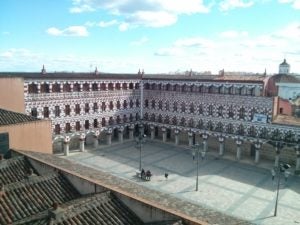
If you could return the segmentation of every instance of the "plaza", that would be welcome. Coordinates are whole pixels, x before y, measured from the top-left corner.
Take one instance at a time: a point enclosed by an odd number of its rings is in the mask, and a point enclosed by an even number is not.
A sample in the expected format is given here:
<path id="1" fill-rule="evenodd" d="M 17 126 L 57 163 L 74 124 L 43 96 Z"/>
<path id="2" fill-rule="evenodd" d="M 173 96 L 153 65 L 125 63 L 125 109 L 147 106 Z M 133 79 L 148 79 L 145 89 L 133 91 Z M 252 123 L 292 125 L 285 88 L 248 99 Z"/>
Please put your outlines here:
<path id="1" fill-rule="evenodd" d="M 160 142 L 147 140 L 142 149 L 142 167 L 146 170 L 150 170 L 153 175 L 150 181 L 144 181 L 136 177 L 136 171 L 139 167 L 139 149 L 135 147 L 135 142 L 129 141 L 122 144 L 114 144 L 111 146 L 106 146 L 100 145 L 97 149 L 87 148 L 85 152 L 72 151 L 70 155 L 62 157 L 92 168 L 103 171 L 137 184 L 163 193 L 166 193 L 173 197 L 207 208 L 219 211 L 228 215 L 243 219 L 255 224 L 274 224 L 278 225 L 287 224 L 296 224 L 300 223 L 300 217 L 299 213 L 300 205 L 300 180 L 298 176 L 290 175 L 287 180 L 282 179 L 281 190 L 280 188 L 277 217 L 273 217 L 276 197 L 277 177 L 272 181 L 271 169 L 273 168 L 273 162 L 265 161 L 260 162 L 259 166 L 253 164 L 253 161 L 245 159 L 239 161 L 235 161 L 234 156 L 228 155 L 223 158 L 217 158 L 215 153 L 208 151 L 204 159 L 199 158 L 199 181 L 198 192 L 195 191 L 196 179 L 196 159 L 193 160 L 192 152 L 189 148 Z M 167 180 L 164 175 L 167 172 L 169 176 Z"/>

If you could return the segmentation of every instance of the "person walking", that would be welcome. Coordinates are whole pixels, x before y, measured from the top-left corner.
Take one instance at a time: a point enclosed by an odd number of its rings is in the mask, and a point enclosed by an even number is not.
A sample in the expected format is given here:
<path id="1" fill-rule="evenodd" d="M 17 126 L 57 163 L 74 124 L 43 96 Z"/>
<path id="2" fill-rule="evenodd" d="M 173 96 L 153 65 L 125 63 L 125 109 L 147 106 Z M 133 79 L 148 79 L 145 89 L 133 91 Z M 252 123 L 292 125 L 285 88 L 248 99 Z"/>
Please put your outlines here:
<path id="1" fill-rule="evenodd" d="M 169 173 L 165 172 L 165 177 L 166 181 L 168 178 L 168 174 Z"/>

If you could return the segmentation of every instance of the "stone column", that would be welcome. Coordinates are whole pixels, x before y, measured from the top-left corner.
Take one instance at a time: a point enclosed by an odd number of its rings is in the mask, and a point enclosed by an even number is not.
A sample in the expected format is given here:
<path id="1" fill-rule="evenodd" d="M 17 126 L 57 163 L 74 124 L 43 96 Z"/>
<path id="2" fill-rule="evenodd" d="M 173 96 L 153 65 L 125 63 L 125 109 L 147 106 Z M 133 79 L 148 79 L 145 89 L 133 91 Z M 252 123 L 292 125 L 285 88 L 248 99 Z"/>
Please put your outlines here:
<path id="1" fill-rule="evenodd" d="M 107 145 L 111 145 L 112 141 L 112 129 L 108 129 L 106 132 L 107 141 Z"/>
<path id="2" fill-rule="evenodd" d="M 67 156 L 69 155 L 69 149 L 70 137 L 68 136 L 66 136 L 64 140 L 64 155 Z"/>
<path id="3" fill-rule="evenodd" d="M 298 144 L 295 148 L 296 152 L 296 163 L 295 172 L 298 174 L 300 174 L 300 149 Z"/>
<path id="4" fill-rule="evenodd" d="M 239 161 L 241 158 L 242 151 L 241 148 L 242 140 L 238 139 L 236 140 L 237 150 L 236 159 Z"/>
<path id="5" fill-rule="evenodd" d="M 119 126 L 118 133 L 118 141 L 121 143 L 123 143 L 123 134 L 124 128 L 122 125 L 120 128 Z"/>
<path id="6" fill-rule="evenodd" d="M 150 128 L 151 136 L 151 140 L 154 140 L 155 136 L 155 127 L 151 125 Z"/>
<path id="7" fill-rule="evenodd" d="M 193 132 L 189 131 L 188 134 L 188 145 L 190 148 L 193 144 Z"/>
<path id="8" fill-rule="evenodd" d="M 260 155 L 261 144 L 258 142 L 257 142 L 254 144 L 255 148 L 255 163 L 258 164 L 259 163 Z"/>
<path id="9" fill-rule="evenodd" d="M 144 135 L 144 125 L 143 124 L 139 124 L 138 127 L 139 127 L 139 131 L 142 136 Z"/>
<path id="10" fill-rule="evenodd" d="M 219 155 L 220 157 L 224 155 L 224 144 L 225 138 L 223 136 L 219 136 L 218 141 L 219 139 Z"/>
<path id="11" fill-rule="evenodd" d="M 177 146 L 179 143 L 179 130 L 177 129 L 174 130 L 175 140 L 175 145 Z"/>
<path id="12" fill-rule="evenodd" d="M 166 129 L 164 126 L 162 129 L 162 134 L 163 142 L 166 142 L 167 136 Z"/>
<path id="13" fill-rule="evenodd" d="M 129 127 L 129 140 L 133 140 L 134 138 L 134 126 L 132 123 Z"/>
<path id="14" fill-rule="evenodd" d="M 80 142 L 80 151 L 83 152 L 85 151 L 85 135 L 83 132 L 80 136 L 80 140 L 79 138 Z"/>
<path id="15" fill-rule="evenodd" d="M 207 140 L 208 138 L 208 134 L 204 133 L 203 135 L 202 133 L 203 143 L 203 151 L 206 152 L 207 152 L 208 148 Z"/>
<path id="16" fill-rule="evenodd" d="M 96 130 L 94 136 L 94 148 L 96 148 L 97 149 L 99 145 L 98 139 L 100 132 L 99 130 Z"/>

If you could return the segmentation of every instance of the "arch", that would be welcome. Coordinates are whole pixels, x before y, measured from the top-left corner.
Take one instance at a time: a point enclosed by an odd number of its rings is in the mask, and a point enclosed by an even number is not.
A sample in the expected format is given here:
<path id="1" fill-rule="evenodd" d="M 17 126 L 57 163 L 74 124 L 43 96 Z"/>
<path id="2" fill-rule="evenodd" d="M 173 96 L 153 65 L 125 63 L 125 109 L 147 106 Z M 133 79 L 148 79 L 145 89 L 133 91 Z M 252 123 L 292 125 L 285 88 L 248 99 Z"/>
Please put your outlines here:
<path id="1" fill-rule="evenodd" d="M 34 94 L 38 93 L 38 89 L 37 84 L 33 83 L 32 83 L 28 85 L 28 93 L 33 94 Z"/>
<path id="2" fill-rule="evenodd" d="M 152 114 L 150 120 L 150 121 L 155 122 L 155 114 Z"/>
<path id="3" fill-rule="evenodd" d="M 109 104 L 109 110 L 113 110 L 114 109 L 114 105 L 113 101 L 110 101 Z"/>
<path id="4" fill-rule="evenodd" d="M 90 89 L 89 84 L 86 82 L 85 82 L 82 87 L 82 91 L 89 91 Z"/>
<path id="5" fill-rule="evenodd" d="M 102 91 L 106 91 L 107 89 L 106 84 L 105 83 L 101 83 L 100 86 L 100 90 Z"/>
<path id="6" fill-rule="evenodd" d="M 249 129 L 249 133 L 248 131 L 249 135 L 249 136 L 254 137 L 258 136 L 257 135 L 257 132 L 255 127 L 253 126 L 252 125 Z"/>
<path id="7" fill-rule="evenodd" d="M 117 90 L 121 90 L 121 84 L 120 83 L 116 83 L 115 88 Z"/>
<path id="8" fill-rule="evenodd" d="M 109 91 L 113 91 L 114 89 L 114 84 L 110 82 L 109 84 L 108 82 L 108 89 Z"/>
<path id="9" fill-rule="evenodd" d="M 241 124 L 240 124 L 237 129 L 237 134 L 239 135 L 243 135 L 241 136 L 245 135 L 245 130 L 243 125 Z"/>
<path id="10" fill-rule="evenodd" d="M 134 87 L 133 83 L 131 81 L 129 84 L 129 89 L 133 89 Z"/>
<path id="11" fill-rule="evenodd" d="M 80 92 L 81 91 L 80 84 L 79 83 L 75 83 L 73 86 L 73 92 Z"/>
<path id="12" fill-rule="evenodd" d="M 171 91 L 172 89 L 172 85 L 168 83 L 166 86 L 166 91 Z"/>
<path id="13" fill-rule="evenodd" d="M 206 125 L 207 130 L 213 131 L 214 130 L 214 126 L 212 122 L 213 121 L 208 121 Z"/>
<path id="14" fill-rule="evenodd" d="M 169 124 L 170 122 L 169 116 L 167 114 L 164 121 L 165 124 Z"/>
<path id="15" fill-rule="evenodd" d="M 43 93 L 49 93 L 50 92 L 49 85 L 48 83 L 45 83 L 41 84 L 40 92 Z"/>
<path id="16" fill-rule="evenodd" d="M 64 83 L 63 86 L 63 92 L 71 92 L 71 85 L 68 83 Z"/>
<path id="17" fill-rule="evenodd" d="M 146 98 L 144 104 L 145 108 L 148 108 L 149 106 L 149 100 L 147 99 Z"/>
<path id="18" fill-rule="evenodd" d="M 120 109 L 121 108 L 121 104 L 119 100 L 118 100 L 116 104 L 117 109 Z"/>
<path id="19" fill-rule="evenodd" d="M 61 90 L 60 83 L 59 85 L 56 81 L 52 86 L 52 92 L 57 93 L 61 92 Z"/>
<path id="20" fill-rule="evenodd" d="M 144 89 L 147 90 L 151 89 L 150 88 L 150 84 L 149 83 L 145 83 L 144 85 Z"/>
<path id="21" fill-rule="evenodd" d="M 218 122 L 216 126 L 215 131 L 219 132 L 223 132 L 223 128 L 224 130 L 223 125 L 221 122 Z"/>
<path id="22" fill-rule="evenodd" d="M 175 115 L 172 119 L 172 123 L 173 125 L 177 125 L 178 124 L 177 117 Z"/>
<path id="23" fill-rule="evenodd" d="M 188 126 L 190 127 L 194 127 L 195 123 L 194 125 L 194 121 L 191 117 L 188 121 Z"/>
<path id="24" fill-rule="evenodd" d="M 234 128 L 232 124 L 230 123 L 228 124 L 227 124 L 226 128 L 226 132 L 230 134 L 233 134 L 234 132 Z"/>
<path id="25" fill-rule="evenodd" d="M 194 103 L 191 103 L 189 109 L 190 113 L 194 113 L 195 110 Z"/>
<path id="26" fill-rule="evenodd" d="M 186 126 L 186 121 L 184 117 L 182 117 L 180 121 L 180 126 Z"/>
<path id="27" fill-rule="evenodd" d="M 128 85 L 127 84 L 125 81 L 122 85 L 122 89 L 125 90 L 127 90 Z"/>
<path id="28" fill-rule="evenodd" d="M 186 111 L 186 107 L 185 102 L 182 102 L 181 105 L 181 112 L 185 112 Z"/>
<path id="29" fill-rule="evenodd" d="M 98 85 L 95 81 L 93 84 L 92 82 L 92 91 L 98 91 Z"/>
<path id="30" fill-rule="evenodd" d="M 158 119 L 158 123 L 162 123 L 163 121 L 162 116 L 163 115 L 159 114 Z"/>
<path id="31" fill-rule="evenodd" d="M 200 119 L 197 123 L 196 127 L 200 129 L 203 129 L 204 127 L 204 123 L 202 119 Z"/>

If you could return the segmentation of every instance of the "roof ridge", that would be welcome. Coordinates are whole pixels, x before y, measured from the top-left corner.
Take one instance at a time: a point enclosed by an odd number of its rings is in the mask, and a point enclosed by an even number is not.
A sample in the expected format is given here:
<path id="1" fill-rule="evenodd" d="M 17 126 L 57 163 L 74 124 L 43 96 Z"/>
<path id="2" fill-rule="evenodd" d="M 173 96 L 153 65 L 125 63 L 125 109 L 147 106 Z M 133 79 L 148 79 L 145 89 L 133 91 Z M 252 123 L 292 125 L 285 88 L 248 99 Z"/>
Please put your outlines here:
<path id="1" fill-rule="evenodd" d="M 41 176 L 37 175 L 32 175 L 27 178 L 20 181 L 15 182 L 10 184 L 4 185 L 4 190 L 6 191 L 10 191 L 24 187 L 29 186 L 33 184 L 39 183 L 53 179 L 59 177 L 60 175 L 54 172 Z"/>

